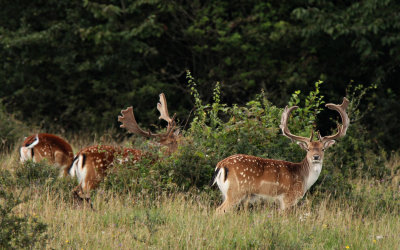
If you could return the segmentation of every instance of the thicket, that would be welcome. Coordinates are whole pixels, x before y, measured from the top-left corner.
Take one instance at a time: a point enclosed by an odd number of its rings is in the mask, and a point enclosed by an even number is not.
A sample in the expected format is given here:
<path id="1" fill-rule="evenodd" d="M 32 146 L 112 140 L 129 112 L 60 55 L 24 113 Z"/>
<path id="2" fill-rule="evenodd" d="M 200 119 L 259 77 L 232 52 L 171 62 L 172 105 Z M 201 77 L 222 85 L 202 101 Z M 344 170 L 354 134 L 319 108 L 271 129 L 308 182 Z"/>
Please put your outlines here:
<path id="1" fill-rule="evenodd" d="M 72 189 L 77 185 L 77 180 L 70 178 L 58 178 L 59 174 L 59 170 L 45 161 L 38 163 L 28 161 L 23 164 L 16 163 L 11 169 L 0 168 L 0 249 L 44 248 L 48 240 L 47 227 L 36 214 L 29 213 L 18 213 L 17 207 L 27 202 L 38 193 L 47 193 L 60 200 L 68 202 L 72 205 L 74 204 L 72 193 Z M 3 161 L 4 155 L 0 155 L 0 160 Z"/>
<path id="2" fill-rule="evenodd" d="M 37 217 L 27 214 L 16 215 L 15 208 L 22 203 L 28 200 L 28 195 L 22 195 L 22 191 L 16 194 L 14 187 L 17 182 L 12 176 L 10 172 L 6 170 L 0 169 L 0 248 L 5 249 L 14 249 L 31 248 L 35 247 L 40 248 L 44 247 L 47 238 L 46 229 L 46 224 L 42 223 Z"/>
<path id="3" fill-rule="evenodd" d="M 117 166 L 107 178 L 102 186 L 120 193 L 132 192 L 137 194 L 153 196 L 163 192 L 180 191 L 206 191 L 218 199 L 218 193 L 208 186 L 217 162 L 228 156 L 239 153 L 297 162 L 303 159 L 305 153 L 296 143 L 291 143 L 289 139 L 281 135 L 279 128 L 280 120 L 283 109 L 273 105 L 262 92 L 244 106 L 234 105 L 230 106 L 221 102 L 220 85 L 216 84 L 214 90 L 212 103 L 208 104 L 201 99 L 197 89 L 197 85 L 188 71 L 189 86 L 196 105 L 193 119 L 188 130 L 184 132 L 178 151 L 171 156 L 167 157 L 154 150 L 145 159 L 138 163 Z M 375 86 L 365 87 L 359 85 L 349 89 L 347 95 L 350 100 L 348 111 L 351 123 L 346 136 L 340 140 L 331 148 L 326 153 L 323 169 L 320 178 L 307 195 L 313 195 L 313 202 L 318 203 L 328 196 L 334 199 L 339 197 L 354 200 L 356 209 L 367 214 L 369 210 L 366 201 L 359 192 L 355 192 L 355 179 L 385 180 L 390 188 L 390 170 L 385 166 L 386 156 L 383 150 L 377 153 L 375 143 L 368 135 L 364 127 L 358 120 L 368 111 L 360 111 L 359 102 L 370 92 L 374 91 Z M 306 99 L 301 99 L 298 90 L 293 94 L 289 104 L 301 106 L 290 119 L 289 126 L 292 133 L 309 137 L 311 129 L 315 131 L 319 128 L 317 121 L 319 116 L 324 109 L 325 99 L 319 90 L 323 83 L 319 81 L 314 84 L 314 90 L 307 94 Z M 400 203 L 399 197 L 395 195 L 396 190 L 389 188 L 387 197 L 375 203 L 389 211 L 397 211 L 397 207 Z M 340 116 L 332 110 L 329 114 L 333 123 L 341 123 Z M 341 103 L 342 99 L 334 102 Z"/>
<path id="4" fill-rule="evenodd" d="M 186 117 L 194 104 L 186 87 L 185 72 L 188 68 L 199 81 L 198 90 L 201 97 L 206 103 L 212 102 L 211 92 L 216 81 L 221 83 L 221 101 L 230 105 L 236 103 L 242 106 L 249 102 L 263 89 L 268 100 L 280 107 L 286 104 L 295 90 L 301 89 L 301 97 L 313 89 L 312 83 L 320 79 L 324 81 L 321 91 L 328 100 L 338 100 L 344 95 L 347 85 L 352 81 L 367 84 L 375 83 L 378 87 L 374 94 L 365 99 L 361 106 L 375 105 L 361 122 L 385 149 L 399 149 L 399 87 L 398 83 L 400 59 L 400 2 L 393 0 L 364 0 L 355 2 L 337 1 L 230 1 L 168 1 L 156 0 L 54 1 L 2 1 L 0 12 L 0 100 L 17 119 L 52 131 L 101 131 L 117 125 L 116 117 L 121 109 L 133 105 L 137 119 L 147 125 L 157 120 L 154 98 L 161 92 L 165 92 L 170 106 L 178 113 L 177 117 Z M 329 126 L 321 118 L 321 131 L 330 132 Z"/>

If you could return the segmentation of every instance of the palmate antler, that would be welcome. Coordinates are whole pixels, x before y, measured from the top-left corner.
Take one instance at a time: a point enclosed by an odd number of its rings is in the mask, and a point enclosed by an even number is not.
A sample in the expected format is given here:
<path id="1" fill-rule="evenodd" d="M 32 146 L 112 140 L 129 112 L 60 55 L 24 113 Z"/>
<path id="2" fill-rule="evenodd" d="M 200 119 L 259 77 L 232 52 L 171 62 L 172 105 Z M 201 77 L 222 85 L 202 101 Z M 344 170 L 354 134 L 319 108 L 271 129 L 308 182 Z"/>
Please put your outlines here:
<path id="1" fill-rule="evenodd" d="M 128 132 L 150 138 L 153 137 L 159 137 L 163 138 L 165 137 L 169 137 L 176 127 L 175 118 L 175 114 L 171 119 L 168 113 L 167 102 L 164 93 L 159 94 L 160 100 L 157 104 L 157 108 L 160 113 L 159 119 L 165 120 L 168 124 L 167 129 L 165 133 L 157 134 L 150 131 L 145 131 L 139 127 L 136 121 L 132 107 L 128 107 L 127 109 L 121 111 L 122 116 L 118 116 L 118 121 L 122 123 L 120 127 L 128 130 Z"/>
<path id="2" fill-rule="evenodd" d="M 168 122 L 167 132 L 161 136 L 169 136 L 176 126 L 175 119 L 176 114 L 175 113 L 171 119 L 168 113 L 168 111 L 167 102 L 164 93 L 162 93 L 159 95 L 160 99 L 159 103 L 157 103 L 157 108 L 160 113 L 159 119 L 162 119 Z"/>

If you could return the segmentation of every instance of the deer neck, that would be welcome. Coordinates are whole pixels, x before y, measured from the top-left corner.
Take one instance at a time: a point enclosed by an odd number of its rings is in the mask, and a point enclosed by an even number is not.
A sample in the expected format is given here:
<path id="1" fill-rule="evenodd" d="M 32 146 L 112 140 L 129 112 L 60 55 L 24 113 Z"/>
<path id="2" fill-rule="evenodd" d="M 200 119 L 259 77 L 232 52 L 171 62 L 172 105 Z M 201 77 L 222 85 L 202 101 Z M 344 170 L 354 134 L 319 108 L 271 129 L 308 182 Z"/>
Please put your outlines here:
<path id="1" fill-rule="evenodd" d="M 301 162 L 301 169 L 303 170 L 304 178 L 304 186 L 305 192 L 316 182 L 321 172 L 322 168 L 322 161 L 317 162 L 309 160 L 307 157 Z"/>

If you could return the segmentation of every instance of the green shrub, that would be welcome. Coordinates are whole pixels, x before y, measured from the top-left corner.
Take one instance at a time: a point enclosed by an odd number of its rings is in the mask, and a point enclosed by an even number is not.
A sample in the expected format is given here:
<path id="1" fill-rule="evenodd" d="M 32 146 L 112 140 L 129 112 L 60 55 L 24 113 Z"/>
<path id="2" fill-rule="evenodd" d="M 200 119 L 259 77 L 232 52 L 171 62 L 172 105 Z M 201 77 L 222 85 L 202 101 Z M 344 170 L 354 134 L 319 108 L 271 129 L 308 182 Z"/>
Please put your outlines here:
<path id="1" fill-rule="evenodd" d="M 27 188 L 31 191 L 35 189 L 46 190 L 50 192 L 56 193 L 61 198 L 66 201 L 71 201 L 73 198 L 71 194 L 72 189 L 78 184 L 76 178 L 71 178 L 69 177 L 59 178 L 60 169 L 52 165 L 48 165 L 45 161 L 38 163 L 32 161 L 28 161 L 23 164 L 18 165 L 15 171 L 15 182 L 17 187 L 23 188 Z"/>
<path id="2" fill-rule="evenodd" d="M 12 178 L 9 171 L 1 170 L 0 173 L 0 249 L 13 249 L 30 248 L 34 247 L 43 248 L 46 242 L 47 235 L 46 234 L 46 230 L 47 226 L 36 218 L 27 215 L 21 216 L 14 215 L 13 209 L 27 199 L 27 197 L 21 200 L 19 196 L 15 197 L 15 191 L 10 188 L 16 183 Z"/>
<path id="3" fill-rule="evenodd" d="M 154 195 L 158 194 L 167 188 L 167 187 L 163 185 L 162 178 L 160 174 L 160 169 L 158 169 L 157 161 L 163 160 L 164 156 L 158 152 L 156 148 L 154 149 L 150 147 L 143 146 L 145 154 L 142 159 L 136 162 L 131 159 L 127 162 L 121 164 L 116 157 L 114 162 L 114 166 L 108 170 L 108 174 L 100 184 L 100 188 L 113 191 L 114 193 L 121 194 L 134 193 L 138 195 Z"/>
<path id="4" fill-rule="evenodd" d="M 178 151 L 168 157 L 163 155 L 156 149 L 150 149 L 148 141 L 141 141 L 141 146 L 146 151 L 152 152 L 141 161 L 137 163 L 130 163 L 116 166 L 103 184 L 105 188 L 125 192 L 152 194 L 166 191 L 177 190 L 186 191 L 196 189 L 209 191 L 208 185 L 217 163 L 221 160 L 233 154 L 247 154 L 261 157 L 298 162 L 304 158 L 305 153 L 296 143 L 291 143 L 289 139 L 281 135 L 279 127 L 281 116 L 283 109 L 272 105 L 262 92 L 244 106 L 240 107 L 236 105 L 229 106 L 220 102 L 220 86 L 217 82 L 213 95 L 213 103 L 204 105 L 196 88 L 196 82 L 187 71 L 190 89 L 195 103 L 194 117 L 188 130 L 184 131 Z M 359 109 L 360 100 L 374 86 L 368 87 L 357 86 L 348 91 L 347 97 L 350 101 L 348 112 L 351 122 L 347 135 L 326 152 L 324 166 L 320 177 L 316 184 L 311 188 L 310 193 L 318 201 L 329 195 L 336 197 L 342 196 L 351 197 L 353 193 L 352 180 L 357 177 L 380 178 L 387 176 L 389 172 L 384 166 L 384 158 L 379 155 L 376 146 L 358 121 L 364 115 Z M 289 129 L 295 134 L 309 137 L 311 129 L 317 130 L 316 119 L 325 102 L 319 91 L 322 81 L 315 83 L 315 90 L 307 94 L 303 102 L 300 91 L 296 91 L 289 102 L 289 106 L 296 105 L 300 106 L 290 119 Z"/>
<path id="5" fill-rule="evenodd" d="M 224 158 L 234 154 L 247 154 L 261 157 L 295 161 L 301 161 L 305 153 L 295 144 L 290 144 L 290 140 L 280 135 L 279 125 L 283 109 L 278 108 L 266 99 L 265 94 L 262 92 L 244 106 L 240 107 L 236 105 L 230 107 L 225 104 L 220 103 L 220 95 L 219 86 L 217 82 L 213 96 L 213 103 L 204 105 L 196 88 L 196 83 L 188 71 L 187 76 L 189 80 L 189 86 L 196 105 L 195 116 L 188 131 L 184 134 L 187 141 L 182 143 L 177 153 L 172 156 L 172 160 L 163 162 L 165 166 L 161 169 L 170 168 L 169 174 L 172 181 L 185 190 L 195 187 L 203 189 L 207 186 L 217 163 Z M 319 88 L 320 82 L 317 82 L 316 89 L 307 96 L 305 106 L 298 109 L 299 113 L 292 118 L 290 128 L 292 132 L 308 137 L 316 116 L 320 110 L 319 106 L 323 103 L 322 99 L 319 95 Z M 293 96 L 291 101 L 294 105 L 300 102 L 297 91 Z"/>
<path id="6" fill-rule="evenodd" d="M 53 166 L 48 165 L 46 161 L 43 161 L 39 163 L 36 163 L 32 161 L 27 161 L 23 164 L 19 164 L 16 169 L 15 174 L 18 187 L 22 187 L 41 186 L 56 179 L 59 174 L 59 169 Z"/>

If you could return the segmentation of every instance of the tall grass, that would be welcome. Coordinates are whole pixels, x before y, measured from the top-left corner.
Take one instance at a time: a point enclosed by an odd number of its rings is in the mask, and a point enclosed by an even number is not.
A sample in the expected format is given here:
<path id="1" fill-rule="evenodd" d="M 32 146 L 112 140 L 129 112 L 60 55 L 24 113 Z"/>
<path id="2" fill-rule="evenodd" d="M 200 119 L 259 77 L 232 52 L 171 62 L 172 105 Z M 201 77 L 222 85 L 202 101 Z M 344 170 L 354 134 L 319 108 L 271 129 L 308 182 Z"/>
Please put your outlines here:
<path id="1" fill-rule="evenodd" d="M 197 191 L 182 193 L 178 192 L 161 194 L 154 198 L 144 194 L 117 194 L 109 190 L 99 189 L 93 197 L 93 209 L 75 205 L 68 197 L 70 191 L 64 187 L 58 189 L 51 185 L 35 183 L 29 187 L 24 189 L 30 196 L 29 200 L 17 206 L 13 211 L 20 216 L 30 216 L 47 225 L 47 240 L 45 245 L 46 249 L 138 249 L 147 248 L 164 249 L 171 248 L 200 249 L 230 249 L 234 248 L 247 249 L 251 248 L 266 249 L 313 249 L 317 248 L 334 249 L 346 248 L 355 249 L 392 249 L 400 244 L 400 224 L 398 206 L 399 194 L 391 191 L 389 182 L 359 179 L 354 182 L 353 196 L 359 200 L 349 200 L 343 197 L 333 199 L 328 196 L 321 200 L 315 201 L 313 195 L 307 194 L 301 203 L 290 211 L 281 212 L 271 203 L 258 203 L 248 208 L 241 207 L 223 216 L 217 216 L 214 211 L 221 201 L 215 198 L 214 191 Z M 1 169 L 19 168 L 15 154 L 3 155 Z M 22 189 L 21 185 L 16 185 L 13 190 L 17 191 Z M 393 202 L 382 206 L 381 200 Z"/>
<path id="2" fill-rule="evenodd" d="M 47 248 L 100 249 L 159 248 L 213 248 L 260 248 L 264 249 L 269 248 L 287 249 L 344 248 L 348 246 L 354 249 L 392 249 L 399 244 L 400 221 L 398 215 L 390 212 L 378 212 L 379 216 L 370 216 L 364 217 L 355 212 L 350 200 L 332 200 L 327 199 L 312 209 L 307 203 L 288 212 L 281 213 L 273 207 L 266 205 L 258 205 L 249 210 L 241 210 L 217 217 L 214 212 L 215 207 L 207 197 L 176 194 L 169 197 L 163 196 L 151 202 L 142 197 L 129 196 L 119 197 L 107 192 L 98 194 L 94 202 L 95 211 L 83 208 L 76 208 L 59 199 L 57 195 L 47 192 L 38 193 L 28 202 L 18 208 L 18 213 L 29 213 L 48 225 L 49 238 Z"/>

